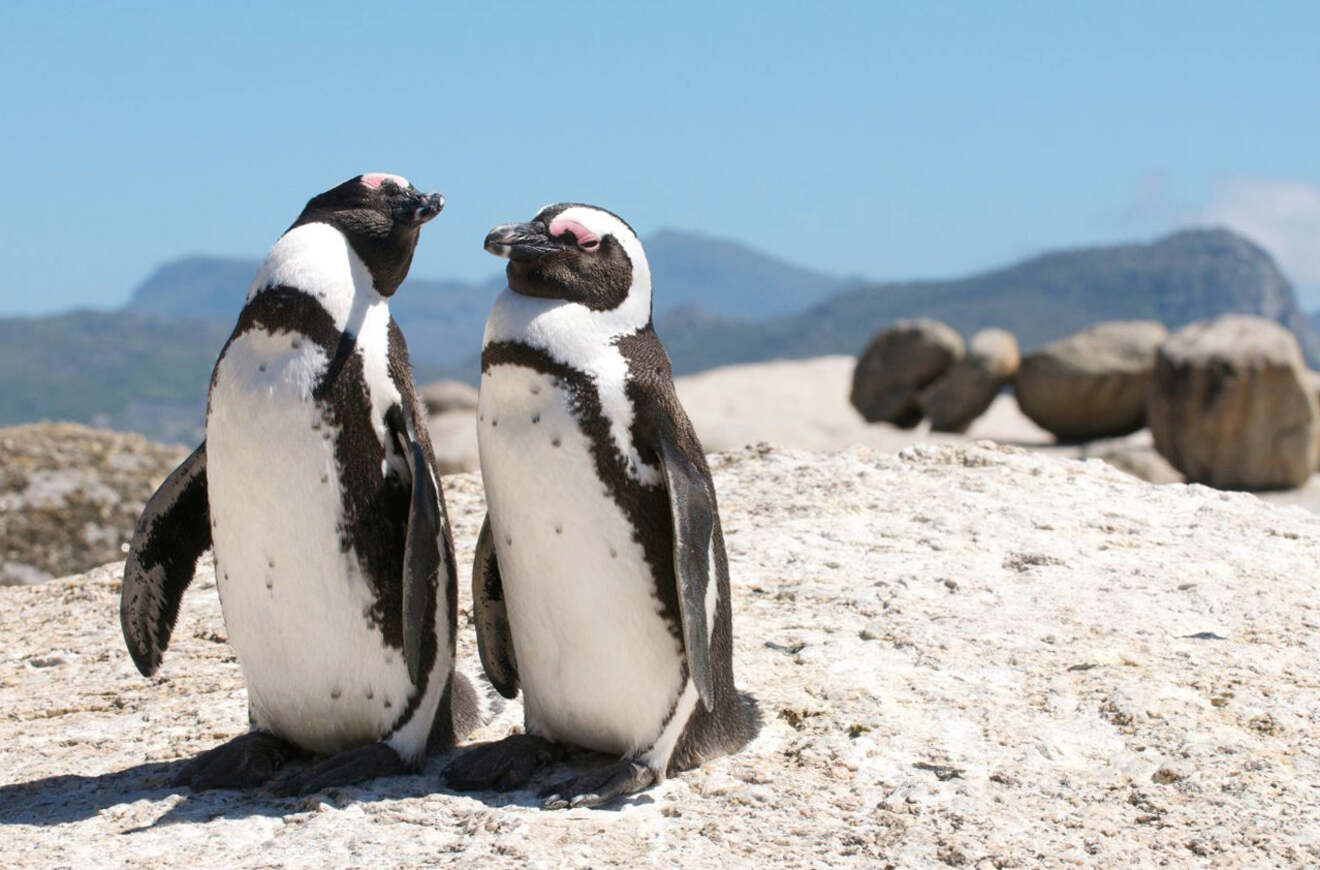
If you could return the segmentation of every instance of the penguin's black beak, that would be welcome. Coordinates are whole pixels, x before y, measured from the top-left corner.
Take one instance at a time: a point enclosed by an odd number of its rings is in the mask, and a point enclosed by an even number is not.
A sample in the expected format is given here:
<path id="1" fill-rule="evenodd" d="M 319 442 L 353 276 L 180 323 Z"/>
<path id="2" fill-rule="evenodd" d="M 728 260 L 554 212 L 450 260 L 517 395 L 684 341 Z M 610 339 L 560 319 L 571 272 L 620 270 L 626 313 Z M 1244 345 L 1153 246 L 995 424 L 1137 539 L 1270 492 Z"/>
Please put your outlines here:
<path id="1" fill-rule="evenodd" d="M 497 256 L 504 257 L 516 262 L 523 262 L 533 260 L 559 249 L 561 246 L 549 237 L 546 225 L 538 221 L 527 223 L 516 223 L 500 225 L 492 229 L 487 236 L 484 243 L 485 250 Z"/>
<path id="2" fill-rule="evenodd" d="M 413 215 L 415 222 L 420 225 L 432 219 L 442 211 L 445 204 L 445 197 L 441 192 L 420 195 L 421 202 L 416 208 Z"/>

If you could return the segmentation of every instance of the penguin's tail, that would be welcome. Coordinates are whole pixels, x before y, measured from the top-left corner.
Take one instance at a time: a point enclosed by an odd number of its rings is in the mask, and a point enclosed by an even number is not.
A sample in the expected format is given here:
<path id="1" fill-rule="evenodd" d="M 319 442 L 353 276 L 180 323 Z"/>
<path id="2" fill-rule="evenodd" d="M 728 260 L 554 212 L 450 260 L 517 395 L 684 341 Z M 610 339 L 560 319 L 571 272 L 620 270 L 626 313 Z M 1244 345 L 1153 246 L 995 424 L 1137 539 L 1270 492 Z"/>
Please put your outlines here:
<path id="1" fill-rule="evenodd" d="M 453 736 L 456 742 L 466 739 L 474 730 L 490 723 L 504 710 L 505 701 L 487 680 L 480 678 L 475 681 L 462 671 L 455 669 L 451 695 L 451 705 Z"/>

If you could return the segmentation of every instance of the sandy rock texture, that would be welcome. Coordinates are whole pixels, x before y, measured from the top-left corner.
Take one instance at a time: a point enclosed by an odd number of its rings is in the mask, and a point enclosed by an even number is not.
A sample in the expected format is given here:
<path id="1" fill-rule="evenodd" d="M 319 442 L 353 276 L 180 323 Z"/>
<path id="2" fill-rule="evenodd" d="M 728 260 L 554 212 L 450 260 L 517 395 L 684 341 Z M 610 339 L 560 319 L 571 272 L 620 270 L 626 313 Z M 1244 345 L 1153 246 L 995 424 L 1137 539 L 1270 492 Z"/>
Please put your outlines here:
<path id="1" fill-rule="evenodd" d="M 418 396 L 429 414 L 441 414 L 449 411 L 466 410 L 475 410 L 478 403 L 478 392 L 476 388 L 464 382 L 452 380 L 439 380 L 422 385 L 418 390 Z"/>
<path id="2" fill-rule="evenodd" d="M 762 706 L 764 728 L 743 752 L 681 775 L 613 809 L 543 813 L 531 794 L 459 796 L 443 792 L 435 775 L 446 759 L 433 759 L 425 772 L 292 800 L 238 792 L 191 794 L 168 785 L 182 759 L 244 730 L 244 689 L 225 637 L 209 565 L 189 592 L 159 678 L 142 680 L 124 652 L 116 623 L 119 565 L 38 586 L 0 589 L 0 865 L 7 867 L 577 867 L 1313 866 L 1320 861 L 1320 584 L 1320 518 L 1246 495 L 1184 485 L 1150 486 L 1096 461 L 1082 462 L 990 445 L 932 443 L 885 455 L 865 448 L 821 454 L 759 447 L 712 457 L 733 570 L 737 673 Z M 483 510 L 477 477 L 463 474 L 444 480 L 463 567 L 460 623 L 468 621 L 467 564 Z M 521 719 L 513 701 L 477 737 L 496 739 Z M 471 627 L 463 625 L 459 655 L 469 669 L 476 663 Z"/>
<path id="3" fill-rule="evenodd" d="M 894 452 L 917 441 L 929 440 L 962 443 L 986 439 L 1011 443 L 1053 445 L 1054 438 L 1023 415 L 1010 395 L 1002 394 L 969 427 L 966 434 L 931 432 L 925 423 L 911 430 L 884 423 L 867 423 L 847 399 L 856 359 L 845 354 L 800 360 L 787 360 L 729 366 L 675 379 L 676 390 L 706 449 L 711 452 L 737 449 L 764 441 L 785 447 L 834 452 L 857 444 Z"/>
<path id="4" fill-rule="evenodd" d="M 476 388 L 460 381 L 442 380 L 421 385 L 417 393 L 427 413 L 427 427 L 431 436 L 438 468 L 441 475 L 475 470 L 479 467 L 475 419 L 478 397 Z"/>
<path id="5" fill-rule="evenodd" d="M 128 542 L 141 509 L 159 484 L 188 452 L 180 447 L 155 444 L 139 436 L 65 423 L 40 423 L 0 429 L 0 586 L 38 582 L 87 569 L 122 557 L 121 546 Z"/>
<path id="6" fill-rule="evenodd" d="M 474 408 L 450 410 L 428 415 L 426 423 L 433 445 L 437 466 L 440 474 L 454 474 L 479 469 L 479 459 L 476 426 L 476 413 Z"/>
<path id="7" fill-rule="evenodd" d="M 858 360 L 846 355 L 725 366 L 675 379 L 675 390 L 709 452 L 737 449 L 764 441 L 788 448 L 831 451 L 862 445 L 892 452 L 919 441 L 963 443 L 986 439 L 1041 449 L 1058 455 L 1081 456 L 1133 449 L 1149 452 L 1149 434 L 1136 437 L 1136 446 L 1127 443 L 1133 436 L 1078 445 L 1057 445 L 1053 436 L 1024 415 L 1011 394 L 1001 392 L 961 433 L 933 431 L 927 421 L 907 430 L 887 423 L 868 423 L 847 400 Z M 450 410 L 429 416 L 428 425 L 443 474 L 477 469 L 476 425 L 470 411 Z"/>

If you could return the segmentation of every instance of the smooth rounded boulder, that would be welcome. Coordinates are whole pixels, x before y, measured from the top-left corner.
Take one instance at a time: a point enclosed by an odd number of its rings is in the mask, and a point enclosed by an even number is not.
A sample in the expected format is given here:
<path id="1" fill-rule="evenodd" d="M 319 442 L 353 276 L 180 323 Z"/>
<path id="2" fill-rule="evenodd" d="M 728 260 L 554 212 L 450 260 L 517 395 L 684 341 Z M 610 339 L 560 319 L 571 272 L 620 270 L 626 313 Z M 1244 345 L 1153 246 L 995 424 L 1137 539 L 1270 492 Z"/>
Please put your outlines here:
<path id="1" fill-rule="evenodd" d="M 1263 318 L 1241 315 L 1229 315 L 1188 325 L 1159 347 L 1148 405 L 1149 424 L 1157 450 L 1190 481 L 1226 489 L 1260 490 L 1298 487 L 1305 482 L 1315 468 L 1320 451 L 1320 409 L 1295 336 L 1281 325 Z"/>
<path id="2" fill-rule="evenodd" d="M 958 333 L 946 325 L 932 319 L 920 318 L 899 321 L 875 334 L 859 359 L 854 372 L 850 401 L 867 422 L 888 422 L 903 428 L 913 428 L 924 418 L 919 400 L 920 392 L 948 370 L 951 365 L 964 354 L 964 344 Z"/>
<path id="3" fill-rule="evenodd" d="M 963 433 L 977 417 L 984 413 L 999 392 L 1017 373 L 1020 363 L 1019 346 L 1013 335 L 1002 329 L 992 328 L 977 332 L 969 342 L 967 354 L 953 363 L 948 370 L 921 394 L 920 403 L 930 420 L 932 431 Z"/>
<path id="4" fill-rule="evenodd" d="M 1037 349 L 1024 357 L 1014 382 L 1015 395 L 1023 413 L 1062 442 L 1077 442 L 1124 435 L 1138 430 L 1145 424 L 1146 400 L 1157 349 L 1168 333 L 1162 324 L 1155 321 L 1115 321 L 1098 324 Z"/>

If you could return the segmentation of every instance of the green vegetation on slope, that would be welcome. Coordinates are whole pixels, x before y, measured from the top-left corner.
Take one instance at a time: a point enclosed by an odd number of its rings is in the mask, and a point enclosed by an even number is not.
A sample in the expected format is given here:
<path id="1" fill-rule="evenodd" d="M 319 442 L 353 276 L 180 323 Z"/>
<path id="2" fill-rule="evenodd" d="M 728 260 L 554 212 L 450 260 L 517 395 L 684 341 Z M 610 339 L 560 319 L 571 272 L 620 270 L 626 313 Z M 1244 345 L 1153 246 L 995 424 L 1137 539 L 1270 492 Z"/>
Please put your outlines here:
<path id="1" fill-rule="evenodd" d="M 0 319 L 0 423 L 5 425 L 42 419 L 100 423 L 143 431 L 155 437 L 179 438 L 197 429 L 214 360 L 232 327 L 213 322 L 163 319 L 133 313 L 80 311 L 52 317 Z M 151 417 L 171 416 L 170 408 L 182 408 L 191 424 L 180 430 L 180 422 L 152 424 Z M 132 408 L 147 425 L 139 426 L 122 416 Z"/>

